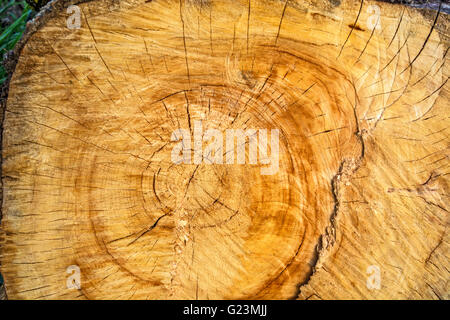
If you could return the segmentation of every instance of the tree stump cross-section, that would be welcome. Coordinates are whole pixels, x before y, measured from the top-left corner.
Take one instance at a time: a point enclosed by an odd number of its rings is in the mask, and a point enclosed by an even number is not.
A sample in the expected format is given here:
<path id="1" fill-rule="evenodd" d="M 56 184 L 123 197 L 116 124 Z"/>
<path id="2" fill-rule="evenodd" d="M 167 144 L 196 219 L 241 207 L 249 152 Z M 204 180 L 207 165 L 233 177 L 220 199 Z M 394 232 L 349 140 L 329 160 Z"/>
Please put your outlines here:
<path id="1" fill-rule="evenodd" d="M 286 0 L 100 0 L 84 2 L 52 1 L 32 23 L 12 57 L 8 96 L 4 109 L 2 141 L 2 178 L 3 192 L 0 252 L 1 269 L 8 299 L 449 299 L 448 274 L 449 152 L 448 17 L 441 2 L 436 10 L 421 10 L 409 6 L 376 1 Z"/>

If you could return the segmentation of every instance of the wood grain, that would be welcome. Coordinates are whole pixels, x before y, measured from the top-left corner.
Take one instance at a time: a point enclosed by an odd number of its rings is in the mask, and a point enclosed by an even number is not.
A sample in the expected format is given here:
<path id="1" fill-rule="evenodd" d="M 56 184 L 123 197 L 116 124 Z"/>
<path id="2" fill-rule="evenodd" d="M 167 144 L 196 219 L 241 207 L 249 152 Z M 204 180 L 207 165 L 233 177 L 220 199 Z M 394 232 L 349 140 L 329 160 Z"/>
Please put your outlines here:
<path id="1" fill-rule="evenodd" d="M 128 0 L 116 1 L 98 0 L 81 4 L 81 29 L 68 29 L 66 10 L 59 10 L 26 40 L 9 86 L 9 94 L 3 123 L 2 178 L 1 270 L 10 299 L 429 299 L 448 299 L 448 156 L 448 16 L 438 10 L 424 15 L 414 8 L 375 1 L 221 0 Z M 205 129 L 230 130 L 279 129 L 279 170 L 274 175 L 261 175 L 264 164 L 173 164 L 173 132 L 182 127 L 191 133 L 200 121 Z M 80 266 L 82 288 L 75 290 L 66 288 L 68 266 Z M 372 286 L 373 270 L 379 270 L 379 289 Z M 380 10 L 379 17 L 373 13 L 375 4 Z"/>

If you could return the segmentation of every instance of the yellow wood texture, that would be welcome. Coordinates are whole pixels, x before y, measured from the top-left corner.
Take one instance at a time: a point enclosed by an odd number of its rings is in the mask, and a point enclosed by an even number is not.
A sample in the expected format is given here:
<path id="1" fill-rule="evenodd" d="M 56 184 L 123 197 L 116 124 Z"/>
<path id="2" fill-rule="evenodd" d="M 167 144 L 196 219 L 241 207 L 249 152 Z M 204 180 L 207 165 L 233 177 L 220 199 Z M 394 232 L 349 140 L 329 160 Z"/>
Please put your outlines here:
<path id="1" fill-rule="evenodd" d="M 3 128 L 2 171 L 3 193 L 0 260 L 8 297 L 20 299 L 380 299 L 449 299 L 448 214 L 448 135 L 449 119 L 447 15 L 436 11 L 424 15 L 412 7 L 372 1 L 188 0 L 184 1 L 100 0 L 79 4 L 81 28 L 67 28 L 68 12 L 59 12 L 27 41 L 11 81 Z M 279 129 L 279 171 L 274 175 L 261 175 L 262 164 L 173 164 L 171 133 L 180 128 L 191 130 L 199 120 L 205 129 Z M 67 288 L 68 266 L 79 266 L 82 284 L 79 290 Z"/>

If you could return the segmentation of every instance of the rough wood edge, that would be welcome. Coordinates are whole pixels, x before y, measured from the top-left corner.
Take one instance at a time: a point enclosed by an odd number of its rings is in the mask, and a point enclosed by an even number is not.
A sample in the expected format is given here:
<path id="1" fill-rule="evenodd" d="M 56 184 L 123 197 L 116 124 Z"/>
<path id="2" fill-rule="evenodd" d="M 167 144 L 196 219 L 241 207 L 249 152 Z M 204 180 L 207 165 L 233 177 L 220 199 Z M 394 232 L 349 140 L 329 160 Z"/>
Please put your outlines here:
<path id="1" fill-rule="evenodd" d="M 11 78 L 14 72 L 23 48 L 36 31 L 43 27 L 47 21 L 56 16 L 57 13 L 71 5 L 93 1 L 91 0 L 51 0 L 39 11 L 31 21 L 27 22 L 25 30 L 22 37 L 12 50 L 6 53 L 3 65 L 7 74 L 7 78 L 0 88 L 0 151 L 2 151 L 3 133 L 3 123 Z M 2 220 L 3 194 L 3 179 L 0 178 L 0 224 Z M 8 300 L 5 283 L 0 285 L 0 300 Z M 2 174 L 2 156 L 0 156 L 0 174 Z M 1 260 L 0 262 L 0 276 L 1 274 Z"/>

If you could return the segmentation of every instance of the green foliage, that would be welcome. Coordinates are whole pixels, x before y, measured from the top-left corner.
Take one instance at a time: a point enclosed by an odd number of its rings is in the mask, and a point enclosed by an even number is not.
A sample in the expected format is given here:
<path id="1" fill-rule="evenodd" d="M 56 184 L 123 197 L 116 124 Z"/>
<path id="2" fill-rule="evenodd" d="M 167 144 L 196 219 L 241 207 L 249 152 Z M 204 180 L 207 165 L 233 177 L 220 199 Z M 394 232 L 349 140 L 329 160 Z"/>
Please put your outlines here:
<path id="1" fill-rule="evenodd" d="M 31 7 L 37 11 L 39 11 L 41 7 L 45 5 L 45 4 L 49 2 L 49 0 L 26 0 L 27 4 Z"/>
<path id="2" fill-rule="evenodd" d="M 16 44 L 20 39 L 25 29 L 26 22 L 30 19 L 33 13 L 32 8 L 24 1 L 11 1 L 0 0 L 0 59 L 3 63 L 3 58 L 6 52 L 13 49 Z M 7 79 L 7 75 L 2 65 L 0 68 L 0 85 Z"/>

